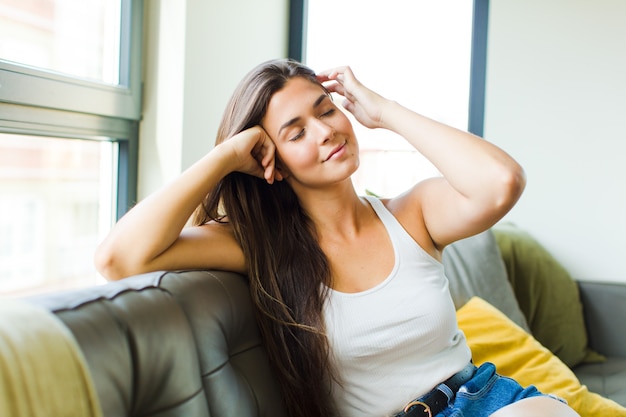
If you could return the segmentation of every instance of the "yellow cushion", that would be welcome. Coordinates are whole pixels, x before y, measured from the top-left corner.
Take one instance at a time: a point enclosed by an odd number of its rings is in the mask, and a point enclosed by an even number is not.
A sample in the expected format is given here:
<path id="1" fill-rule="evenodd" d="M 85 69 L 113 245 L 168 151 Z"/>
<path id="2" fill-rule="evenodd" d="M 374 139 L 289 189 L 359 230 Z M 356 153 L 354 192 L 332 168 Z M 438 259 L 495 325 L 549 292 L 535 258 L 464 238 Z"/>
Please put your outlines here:
<path id="1" fill-rule="evenodd" d="M 610 417 L 626 416 L 626 409 L 613 401 L 588 391 L 587 387 L 581 384 L 573 372 L 557 357 L 493 306 L 478 297 L 474 297 L 457 311 L 458 324 L 465 334 L 473 356 L 473 361 L 477 366 L 485 362 L 491 362 L 495 364 L 499 374 L 513 378 L 523 386 L 534 385 L 542 392 L 554 394 L 564 399 L 583 417 L 599 416 Z"/>

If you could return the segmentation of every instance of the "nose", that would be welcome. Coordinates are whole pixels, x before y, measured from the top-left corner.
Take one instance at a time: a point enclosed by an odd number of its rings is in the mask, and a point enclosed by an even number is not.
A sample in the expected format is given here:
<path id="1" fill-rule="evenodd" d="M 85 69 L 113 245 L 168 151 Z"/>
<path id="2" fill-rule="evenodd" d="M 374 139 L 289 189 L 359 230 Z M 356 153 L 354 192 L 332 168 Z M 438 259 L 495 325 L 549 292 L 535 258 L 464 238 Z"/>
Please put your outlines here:
<path id="1" fill-rule="evenodd" d="M 316 119 L 315 127 L 317 132 L 319 136 L 320 143 L 325 143 L 333 139 L 335 134 L 335 129 L 331 125 L 326 123 L 322 120 Z"/>

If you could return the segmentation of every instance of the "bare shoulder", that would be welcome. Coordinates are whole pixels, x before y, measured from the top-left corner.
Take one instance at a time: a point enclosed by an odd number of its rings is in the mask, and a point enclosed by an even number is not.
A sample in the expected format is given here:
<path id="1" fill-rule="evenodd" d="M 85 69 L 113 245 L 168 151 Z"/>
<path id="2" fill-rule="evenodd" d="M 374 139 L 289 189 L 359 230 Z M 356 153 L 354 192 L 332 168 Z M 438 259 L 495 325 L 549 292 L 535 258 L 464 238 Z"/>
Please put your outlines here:
<path id="1" fill-rule="evenodd" d="M 385 205 L 396 217 L 403 216 L 415 217 L 416 213 L 423 221 L 422 212 L 423 201 L 428 193 L 432 193 L 431 189 L 439 187 L 443 179 L 438 177 L 433 177 L 421 181 L 414 185 L 406 191 L 395 197 L 381 200 Z"/>
<path id="2" fill-rule="evenodd" d="M 390 200 L 387 205 L 390 210 L 418 243 L 431 253 L 441 252 L 448 244 L 476 234 L 489 228 L 501 217 L 503 212 L 497 201 L 491 205 L 487 202 L 476 202 L 477 198 L 470 198 L 457 190 L 443 177 L 433 177 L 420 182 L 403 194 Z"/>
<path id="3" fill-rule="evenodd" d="M 417 184 L 405 192 L 396 197 L 381 200 L 385 206 L 394 216 L 419 245 L 436 259 L 440 259 L 440 254 L 430 235 L 423 215 L 422 202 L 427 189 L 431 187 L 433 180 L 429 179 Z"/>

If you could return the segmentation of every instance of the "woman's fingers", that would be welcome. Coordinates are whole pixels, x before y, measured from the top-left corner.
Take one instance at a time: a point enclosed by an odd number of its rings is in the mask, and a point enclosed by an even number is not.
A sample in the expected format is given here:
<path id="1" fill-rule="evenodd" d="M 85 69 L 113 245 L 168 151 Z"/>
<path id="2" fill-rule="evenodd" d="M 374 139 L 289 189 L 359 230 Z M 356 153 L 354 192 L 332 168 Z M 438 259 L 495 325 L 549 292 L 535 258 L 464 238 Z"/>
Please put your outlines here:
<path id="1" fill-rule="evenodd" d="M 258 164 L 259 170 L 259 174 L 258 176 L 263 178 L 270 184 L 274 182 L 274 180 L 282 180 L 282 176 L 276 167 L 276 149 L 275 145 L 268 135 L 261 127 L 257 127 L 258 135 L 257 141 L 251 153 Z"/>
<path id="2" fill-rule="evenodd" d="M 328 91 L 337 93 L 341 95 L 345 98 L 343 105 L 360 123 L 367 127 L 372 128 L 381 127 L 381 121 L 382 107 L 385 101 L 382 97 L 370 90 L 357 80 L 349 66 L 344 66 L 327 70 L 318 74 L 318 80 L 323 82 Z"/>
<path id="3" fill-rule="evenodd" d="M 342 84 L 338 83 L 333 83 L 331 84 L 325 85 L 326 88 L 329 92 L 334 93 L 332 92 L 337 93 L 345 97 L 346 93 L 346 89 L 345 88 Z"/>
<path id="4" fill-rule="evenodd" d="M 324 71 L 317 75 L 318 80 L 323 83 L 327 90 L 332 93 L 333 92 L 340 94 L 351 102 L 355 102 L 355 98 L 358 93 L 358 91 L 362 86 L 353 75 L 351 68 L 347 66 L 343 66 Z"/>
<path id="5" fill-rule="evenodd" d="M 317 76 L 320 81 L 326 81 L 339 79 L 342 82 L 344 78 L 344 74 L 352 72 L 349 66 L 340 66 L 326 70 L 318 73 Z"/>
<path id="6" fill-rule="evenodd" d="M 348 87 L 353 88 L 357 85 L 351 70 L 349 67 L 340 67 L 332 69 L 317 74 L 317 77 L 320 82 L 324 83 L 325 88 L 331 93 L 336 93 L 344 97 L 345 99 L 342 104 L 345 109 L 352 113 L 355 111 L 355 96 L 353 95 Z"/>

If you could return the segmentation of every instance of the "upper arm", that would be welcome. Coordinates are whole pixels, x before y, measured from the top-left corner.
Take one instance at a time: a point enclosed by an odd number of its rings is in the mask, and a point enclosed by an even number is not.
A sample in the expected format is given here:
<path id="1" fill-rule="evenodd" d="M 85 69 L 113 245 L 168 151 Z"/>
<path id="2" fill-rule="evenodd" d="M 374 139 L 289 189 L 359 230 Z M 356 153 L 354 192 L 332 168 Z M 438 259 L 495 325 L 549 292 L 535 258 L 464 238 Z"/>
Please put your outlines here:
<path id="1" fill-rule="evenodd" d="M 407 192 L 389 201 L 388 206 L 401 223 L 419 244 L 431 253 L 440 253 L 444 247 L 453 242 L 479 233 L 491 227 L 506 214 L 517 200 L 515 191 L 510 193 L 510 198 L 480 200 L 468 198 L 451 186 L 445 178 L 437 177 L 425 180 L 417 184 Z"/>
<path id="2" fill-rule="evenodd" d="M 183 229 L 179 237 L 167 251 L 155 260 L 166 268 L 159 269 L 191 269 L 195 268 L 228 270 L 235 272 L 245 273 L 247 268 L 242 249 L 234 237 L 231 224 L 212 222 L 204 225 L 188 227 Z"/>
<path id="3" fill-rule="evenodd" d="M 444 177 L 428 179 L 418 186 L 412 196 L 415 205 L 419 205 L 425 228 L 437 248 L 441 250 L 450 243 L 476 234 L 485 230 L 495 223 L 500 217 L 493 214 L 488 209 L 460 193 L 449 184 Z"/>
<path id="4" fill-rule="evenodd" d="M 184 228 L 175 242 L 160 254 L 149 261 L 136 266 L 126 265 L 124 270 L 108 270 L 106 276 L 110 279 L 116 279 L 147 272 L 162 270 L 209 269 L 226 270 L 245 274 L 247 270 L 243 252 L 236 240 L 229 224 L 212 222 L 205 225 Z"/>

